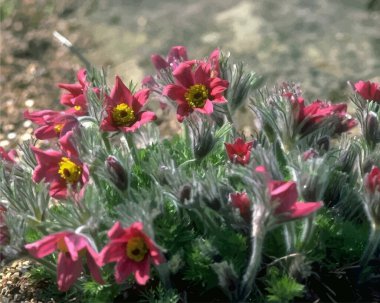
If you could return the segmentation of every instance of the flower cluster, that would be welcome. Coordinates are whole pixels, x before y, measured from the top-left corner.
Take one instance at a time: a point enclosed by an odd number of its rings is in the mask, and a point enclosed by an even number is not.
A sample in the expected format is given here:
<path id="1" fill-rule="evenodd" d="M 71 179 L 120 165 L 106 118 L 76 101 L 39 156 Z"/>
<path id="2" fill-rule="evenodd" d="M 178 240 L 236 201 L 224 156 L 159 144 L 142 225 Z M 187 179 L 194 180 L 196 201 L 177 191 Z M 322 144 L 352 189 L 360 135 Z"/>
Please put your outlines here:
<path id="1" fill-rule="evenodd" d="M 59 102 L 66 108 L 60 112 L 47 109 L 24 113 L 24 117 L 36 124 L 35 137 L 44 141 L 22 146 L 21 152 L 0 150 L 0 190 L 4 198 L 0 203 L 0 245 L 10 245 L 12 238 L 20 237 L 18 248 L 46 266 L 56 267 L 58 290 L 70 292 L 73 285 L 84 288 L 87 301 L 103 299 L 110 302 L 119 295 L 140 294 L 142 287 L 133 287 L 133 282 L 143 286 L 149 283 L 162 291 L 162 301 L 171 301 L 172 297 L 204 300 L 203 294 L 220 286 L 224 294 L 215 291 L 217 301 L 233 301 L 266 300 L 252 289 L 260 268 L 270 268 L 285 260 L 280 266 L 286 277 L 307 281 L 310 274 L 309 264 L 319 261 L 324 252 L 313 253 L 320 240 L 313 231 L 321 227 L 325 214 L 339 214 L 337 221 L 357 217 L 363 222 L 358 206 L 362 201 L 374 235 L 369 242 L 377 244 L 380 222 L 380 132 L 379 83 L 359 81 L 353 87 L 357 108 L 354 116 L 347 114 L 347 104 L 317 100 L 306 102 L 297 86 L 285 84 L 275 91 L 257 89 L 252 73 L 247 73 L 216 48 L 206 59 L 189 59 L 185 46 L 173 46 L 166 57 L 152 55 L 151 59 L 156 71 L 156 75 L 145 77 L 140 86 L 132 84 L 126 86 L 118 75 L 112 88 L 106 86 L 102 72 L 80 69 L 77 74 L 77 83 L 57 85 L 64 90 Z M 159 130 L 153 122 L 158 118 L 148 103 L 155 100 L 174 107 L 184 133 L 169 139 L 159 140 Z M 235 125 L 235 109 L 246 101 L 260 123 L 253 135 L 245 135 Z M 359 124 L 361 128 L 361 138 L 350 136 L 348 132 Z M 369 259 L 377 249 L 366 249 L 364 261 Z M 20 222 L 20 226 L 6 226 L 12 220 Z M 264 249 L 270 252 L 265 260 L 261 258 Z M 291 301 L 278 293 L 279 301 Z M 203 287 L 202 291 L 194 290 L 194 285 Z M 101 285 L 94 290 L 94 281 Z M 276 261 L 270 260 L 272 252 Z"/>

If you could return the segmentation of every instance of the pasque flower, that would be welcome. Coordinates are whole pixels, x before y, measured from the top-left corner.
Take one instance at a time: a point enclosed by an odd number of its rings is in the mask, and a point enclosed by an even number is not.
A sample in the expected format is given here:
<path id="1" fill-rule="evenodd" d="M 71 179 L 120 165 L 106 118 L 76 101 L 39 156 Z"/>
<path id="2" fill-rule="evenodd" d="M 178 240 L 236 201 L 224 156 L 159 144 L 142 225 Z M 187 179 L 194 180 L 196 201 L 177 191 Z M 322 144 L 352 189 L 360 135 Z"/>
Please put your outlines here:
<path id="1" fill-rule="evenodd" d="M 80 275 L 83 271 L 82 258 L 85 258 L 87 265 L 94 280 L 100 284 L 104 283 L 100 272 L 98 255 L 86 237 L 82 235 L 69 231 L 65 231 L 49 235 L 33 243 L 28 244 L 24 246 L 32 256 L 36 258 L 42 258 L 53 253 L 53 252 L 58 251 L 57 273 L 57 283 L 60 291 L 67 291 Z"/>
<path id="2" fill-rule="evenodd" d="M 66 112 L 79 116 L 86 115 L 88 106 L 87 103 L 87 99 L 86 94 L 90 84 L 86 79 L 87 71 L 83 68 L 77 72 L 78 83 L 69 84 L 61 83 L 58 84 L 59 87 L 69 92 L 62 94 L 60 99 L 60 103 L 67 106 L 71 108 Z M 93 88 L 94 93 L 99 93 L 99 88 Z"/>
<path id="3" fill-rule="evenodd" d="M 369 81 L 358 81 L 358 82 L 354 84 L 355 89 L 358 94 L 364 99 L 366 100 L 380 102 L 380 83 L 373 82 Z"/>
<path id="4" fill-rule="evenodd" d="M 376 192 L 376 191 L 380 192 L 380 168 L 376 166 L 373 166 L 370 172 L 366 175 L 365 180 L 365 186 L 368 192 L 372 193 L 372 194 Z"/>
<path id="5" fill-rule="evenodd" d="M 305 106 L 303 98 L 290 93 L 285 93 L 283 96 L 287 97 L 291 103 L 292 112 L 296 125 L 300 126 L 301 133 L 306 134 L 313 130 L 327 120 L 335 117 L 334 132 L 338 134 L 349 130 L 357 125 L 357 121 L 347 115 L 347 104 L 343 103 L 333 104 L 324 101 L 318 100 L 313 101 L 311 104 Z"/>
<path id="6" fill-rule="evenodd" d="M 61 151 L 51 150 L 44 151 L 35 147 L 31 147 L 36 157 L 38 165 L 34 170 L 32 178 L 34 182 L 39 182 L 43 180 L 48 183 L 50 183 L 49 193 L 51 197 L 59 199 L 67 198 L 68 192 L 68 188 L 70 185 L 74 192 L 83 187 L 89 181 L 89 172 L 87 166 L 80 161 L 77 152 L 70 141 L 71 136 L 73 135 L 73 131 L 70 131 L 60 138 L 59 142 L 61 147 Z"/>
<path id="7" fill-rule="evenodd" d="M 105 102 L 105 107 L 106 115 L 101 124 L 101 129 L 104 131 L 114 131 L 133 132 L 141 126 L 156 119 L 156 115 L 150 111 L 143 111 L 142 109 L 149 97 L 149 89 L 142 89 L 133 95 L 130 91 L 117 75 L 114 86 L 109 97 L 106 97 Z"/>
<path id="8" fill-rule="evenodd" d="M 140 222 L 135 222 L 130 227 L 122 229 L 120 222 L 116 222 L 112 228 L 108 231 L 108 235 L 111 241 L 102 249 L 101 256 L 102 264 L 116 262 L 115 271 L 115 279 L 118 284 L 121 284 L 129 275 L 133 273 L 138 284 L 145 285 L 149 279 L 150 271 L 150 263 L 152 262 L 156 265 L 163 263 L 164 259 L 158 248 L 150 238 L 143 232 L 143 224 Z"/>
<path id="9" fill-rule="evenodd" d="M 30 113 L 29 111 L 24 111 L 24 117 L 30 120 L 40 126 L 40 127 L 35 130 L 34 134 L 36 138 L 42 140 L 54 138 L 58 138 L 64 135 L 69 131 L 74 129 L 78 125 L 78 121 L 74 115 L 63 112 L 50 110 L 42 110 Z"/>
<path id="10" fill-rule="evenodd" d="M 153 64 L 158 72 L 162 69 L 167 69 L 165 68 L 172 67 L 170 68 L 174 69 L 177 67 L 180 62 L 189 60 L 188 59 L 187 50 L 185 46 L 173 46 L 170 50 L 165 60 L 161 55 L 155 54 L 151 55 L 151 60 Z"/>
<path id="11" fill-rule="evenodd" d="M 229 195 L 231 203 L 232 206 L 238 209 L 239 209 L 240 215 L 248 222 L 250 221 L 251 213 L 251 203 L 247 193 L 243 192 L 242 193 L 236 192 L 238 193 L 232 193 Z"/>
<path id="12" fill-rule="evenodd" d="M 209 115 L 213 113 L 213 103 L 223 103 L 227 102 L 222 93 L 228 88 L 228 81 L 213 76 L 212 78 L 210 64 L 203 62 L 197 64 L 195 61 L 187 61 L 182 63 L 172 72 L 176 83 L 165 86 L 162 94 L 176 101 L 178 105 L 177 112 L 177 119 L 181 122 L 194 111 L 197 111 Z"/>
<path id="13" fill-rule="evenodd" d="M 15 158 L 17 155 L 17 151 L 13 149 L 7 152 L 3 147 L 0 147 L 0 160 L 4 160 L 6 162 L 14 164 L 16 162 Z"/>
<path id="14" fill-rule="evenodd" d="M 227 154 L 231 162 L 236 163 L 240 163 L 238 164 L 244 165 L 248 164 L 250 160 L 251 150 L 253 146 L 254 142 L 255 141 L 246 142 L 241 138 L 240 137 L 236 139 L 234 143 L 225 143 L 225 147 L 227 152 Z"/>

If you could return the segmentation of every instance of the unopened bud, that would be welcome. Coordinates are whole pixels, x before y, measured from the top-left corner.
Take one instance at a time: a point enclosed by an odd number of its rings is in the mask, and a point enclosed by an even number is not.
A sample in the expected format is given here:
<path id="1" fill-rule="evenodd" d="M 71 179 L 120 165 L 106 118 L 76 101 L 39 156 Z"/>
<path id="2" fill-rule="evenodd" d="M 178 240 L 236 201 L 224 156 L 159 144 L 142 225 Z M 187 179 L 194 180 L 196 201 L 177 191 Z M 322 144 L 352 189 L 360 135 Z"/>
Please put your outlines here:
<path id="1" fill-rule="evenodd" d="M 190 200 L 191 196 L 191 186 L 187 184 L 181 188 L 179 195 L 179 199 L 181 203 L 185 203 L 187 201 L 185 200 Z"/>
<path id="2" fill-rule="evenodd" d="M 111 180 L 116 186 L 118 188 L 121 190 L 126 190 L 128 186 L 128 177 L 126 172 L 124 168 L 121 164 L 117 159 L 116 157 L 112 156 L 108 156 L 108 157 L 105 162 L 105 164 L 106 168 Z"/>
<path id="3" fill-rule="evenodd" d="M 377 114 L 371 111 L 367 115 L 366 119 L 366 123 L 364 129 L 364 131 L 365 139 L 369 142 L 376 144 L 379 138 L 379 123 L 378 119 Z"/>
<path id="4" fill-rule="evenodd" d="M 321 138 L 317 141 L 318 150 L 320 151 L 324 151 L 325 152 L 329 150 L 330 144 L 330 138 L 327 136 L 325 136 Z"/>

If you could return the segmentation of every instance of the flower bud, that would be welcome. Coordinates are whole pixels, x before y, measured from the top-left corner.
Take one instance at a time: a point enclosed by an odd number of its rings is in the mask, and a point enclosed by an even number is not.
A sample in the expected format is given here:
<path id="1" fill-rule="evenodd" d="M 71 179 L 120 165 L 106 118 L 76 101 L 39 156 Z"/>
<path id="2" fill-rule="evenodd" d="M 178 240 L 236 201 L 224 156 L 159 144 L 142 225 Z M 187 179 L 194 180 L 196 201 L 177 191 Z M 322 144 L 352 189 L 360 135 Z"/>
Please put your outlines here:
<path id="1" fill-rule="evenodd" d="M 379 128 L 379 123 L 378 119 L 377 114 L 371 111 L 370 111 L 366 117 L 366 122 L 363 130 L 366 141 L 375 144 L 379 141 L 379 133 L 380 135 Z"/>
<path id="2" fill-rule="evenodd" d="M 126 190 L 128 186 L 128 177 L 126 172 L 124 168 L 121 164 L 117 159 L 116 157 L 112 156 L 108 156 L 108 157 L 105 162 L 105 164 L 106 168 L 111 180 L 115 185 L 115 186 L 121 190 Z"/>
<path id="3" fill-rule="evenodd" d="M 191 186 L 189 184 L 184 184 L 180 190 L 179 197 L 179 199 L 181 203 L 185 203 L 187 201 L 191 199 Z"/>

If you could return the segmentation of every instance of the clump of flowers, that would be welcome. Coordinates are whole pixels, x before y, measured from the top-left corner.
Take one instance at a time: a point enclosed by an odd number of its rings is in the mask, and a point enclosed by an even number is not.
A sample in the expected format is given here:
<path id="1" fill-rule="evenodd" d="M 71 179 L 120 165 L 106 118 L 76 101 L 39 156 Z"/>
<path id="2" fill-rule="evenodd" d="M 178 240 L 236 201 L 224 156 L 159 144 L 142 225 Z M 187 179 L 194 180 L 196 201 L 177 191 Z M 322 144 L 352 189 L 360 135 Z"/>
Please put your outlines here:
<path id="1" fill-rule="evenodd" d="M 117 75 L 112 88 L 108 87 L 103 73 L 93 68 L 78 70 L 76 84 L 58 84 L 63 91 L 59 102 L 67 108 L 57 111 L 46 109 L 24 113 L 24 117 L 36 123 L 35 140 L 21 146 L 19 151 L 0 149 L 0 190 L 3 198 L 0 204 L 0 230 L 1 258 L 10 260 L 16 254 L 28 256 L 56 275 L 58 290 L 89 302 L 116 302 L 128 297 L 164 302 L 201 301 L 270 301 L 287 302 L 298 299 L 324 300 L 325 293 L 312 277 L 311 272 L 321 270 L 321 276 L 333 274 L 332 266 L 344 267 L 357 262 L 360 277 L 357 298 L 376 273 L 370 260 L 377 257 L 380 227 L 380 131 L 379 84 L 361 81 L 353 85 L 352 99 L 356 112 L 349 115 L 346 102 L 334 103 L 318 99 L 311 102 L 305 100 L 298 85 L 285 83 L 273 89 L 259 87 L 260 79 L 252 72 L 246 72 L 241 63 L 234 62 L 217 48 L 206 58 L 190 60 L 185 46 L 173 46 L 166 57 L 154 54 L 151 59 L 157 73 L 138 83 L 127 85 Z M 171 138 L 161 139 L 151 103 L 156 101 L 173 107 L 184 132 Z M 246 104 L 256 115 L 251 127 L 256 127 L 252 140 L 246 140 L 235 124 L 236 110 Z M 349 134 L 356 126 L 360 129 L 355 137 Z M 368 229 L 365 218 L 371 223 L 370 235 L 367 242 Z M 350 233 L 359 234 L 353 241 Z"/>

